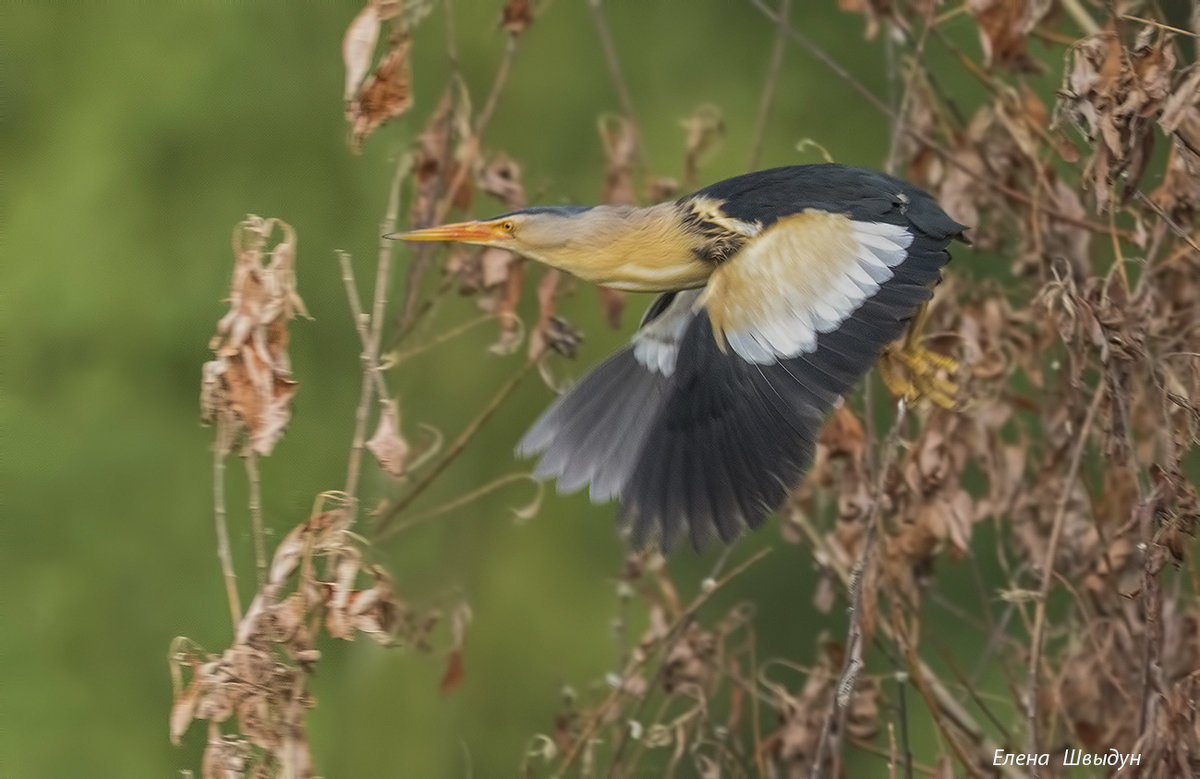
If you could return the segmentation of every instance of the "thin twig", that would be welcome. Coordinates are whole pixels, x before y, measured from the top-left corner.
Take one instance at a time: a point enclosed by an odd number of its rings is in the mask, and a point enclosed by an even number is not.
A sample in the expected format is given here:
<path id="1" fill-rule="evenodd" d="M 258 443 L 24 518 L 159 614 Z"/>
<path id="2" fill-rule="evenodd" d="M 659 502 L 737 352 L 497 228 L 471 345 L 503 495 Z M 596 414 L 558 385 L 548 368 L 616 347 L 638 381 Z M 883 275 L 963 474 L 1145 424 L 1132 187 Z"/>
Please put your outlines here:
<path id="1" fill-rule="evenodd" d="M 389 368 L 394 367 L 411 358 L 436 348 L 464 334 L 474 328 L 494 321 L 496 317 L 492 314 L 488 313 L 462 323 L 438 335 L 427 342 L 403 351 L 393 351 L 385 355 L 384 366 Z"/>
<path id="2" fill-rule="evenodd" d="M 492 119 L 500 97 L 509 78 L 514 60 L 519 48 L 520 34 L 510 33 L 506 38 L 506 45 L 484 105 L 478 116 L 470 138 L 466 139 L 460 164 L 454 177 L 445 191 L 434 215 L 434 221 L 442 221 L 449 211 L 455 195 L 470 173 L 479 154 L 481 139 Z"/>
<path id="3" fill-rule="evenodd" d="M 235 631 L 241 620 L 241 609 L 237 586 L 236 574 L 233 566 L 227 526 L 227 514 L 225 502 L 225 458 L 228 453 L 231 437 L 231 433 L 226 422 L 218 416 L 216 423 L 216 439 L 213 446 L 213 477 L 214 517 L 217 539 L 217 550 L 222 570 L 230 613 Z"/>
<path id="4" fill-rule="evenodd" d="M 502 405 L 537 363 L 537 359 L 527 359 L 498 391 L 491 400 L 467 426 L 451 445 L 446 453 L 416 485 L 403 497 L 384 507 L 379 514 L 372 533 L 373 538 L 389 537 L 388 528 L 403 511 L 433 483 L 460 454 L 478 431 Z"/>
<path id="5" fill-rule="evenodd" d="M 912 779 L 913 773 L 913 755 L 910 741 L 906 694 L 909 677 L 907 673 L 897 671 L 894 677 L 896 683 L 898 712 L 900 725 L 903 762 L 905 779 Z"/>
<path id="6" fill-rule="evenodd" d="M 337 251 L 338 257 L 352 317 L 355 323 L 364 355 L 369 351 L 371 340 L 370 318 L 363 312 L 361 301 L 358 293 L 356 280 L 350 256 L 345 251 Z M 377 357 L 375 370 L 371 372 L 375 386 L 375 397 L 380 398 L 390 398 L 383 372 L 385 366 Z"/>
<path id="7" fill-rule="evenodd" d="M 355 426 L 344 491 L 350 499 L 356 501 L 371 400 L 378 390 L 380 400 L 387 399 L 378 367 L 378 354 L 384 322 L 384 314 L 390 282 L 390 270 L 395 241 L 381 237 L 377 262 L 373 307 L 369 320 L 364 315 L 358 295 L 351 266 L 345 254 L 339 255 L 352 314 L 362 342 L 363 377 L 360 398 L 355 417 Z M 411 155 L 404 155 L 398 161 L 391 185 L 387 208 L 381 226 L 381 236 L 394 232 L 399 212 L 401 184 L 411 170 L 413 162 Z"/>
<path id="8" fill-rule="evenodd" d="M 385 532 L 377 534 L 373 540 L 377 543 L 383 543 L 408 530 L 431 521 L 466 506 L 503 487 L 516 482 L 530 482 L 539 490 L 535 501 L 540 499 L 542 485 L 527 472 L 519 472 L 506 475 L 472 490 L 437 507 L 390 528 Z"/>
<path id="9" fill-rule="evenodd" d="M 1134 21 L 1177 34 L 1200 39 L 1200 35 L 1195 32 L 1165 24 L 1161 22 L 1156 21 L 1129 14 L 1122 14 L 1120 18 L 1131 21 Z M 1064 3 L 1069 2 L 1077 2 L 1077 0 L 1064 0 Z"/>
<path id="10" fill-rule="evenodd" d="M 1062 0 L 1062 5 L 1067 12 L 1083 30 L 1088 35 L 1093 35 L 1100 31 L 1100 27 L 1090 15 L 1082 6 L 1078 0 Z"/>
<path id="11" fill-rule="evenodd" d="M 903 132 L 926 146 L 948 164 L 964 172 L 973 179 L 1013 200 L 1029 205 L 1034 205 L 1034 201 L 1028 194 L 1004 185 L 993 177 L 983 175 L 960 160 L 950 151 L 944 148 L 934 139 L 917 130 L 905 126 Z M 823 50 L 806 37 L 789 26 L 788 35 L 828 68 L 849 84 L 864 97 L 869 104 L 889 119 L 895 120 L 896 112 L 881 99 L 863 85 Z M 1061 222 L 1107 236 L 1111 234 L 1109 227 L 1056 210 L 1042 207 L 1040 213 Z M 752 4 L 771 20 L 780 23 L 779 16 L 770 10 L 762 0 L 749 0 Z M 1136 238 L 1130 230 L 1116 230 L 1117 235 L 1132 241 Z"/>
<path id="12" fill-rule="evenodd" d="M 1135 195 L 1138 199 L 1153 210 L 1168 226 L 1176 235 L 1196 252 L 1200 254 L 1200 246 L 1193 237 L 1186 232 L 1161 206 L 1139 190 L 1135 190 Z"/>
<path id="13" fill-rule="evenodd" d="M 884 171 L 895 176 L 901 138 L 907 134 L 904 129 L 917 74 L 922 71 L 921 62 L 932 23 L 933 4 L 926 11 L 924 23 L 913 50 L 910 64 L 898 107 L 894 116 L 887 160 Z"/>
<path id="14" fill-rule="evenodd" d="M 761 95 L 752 143 L 747 166 L 750 171 L 758 168 L 767 128 L 776 97 L 786 44 L 788 21 L 791 15 L 791 0 L 780 0 L 776 26 L 776 33 L 770 58 L 767 75 Z"/>
<path id="15" fill-rule="evenodd" d="M 648 169 L 641 131 L 631 94 L 623 74 L 615 45 L 601 5 L 601 0 L 588 0 L 588 3 L 614 87 L 623 112 L 629 121 L 634 135 L 634 148 L 635 158 L 643 172 Z"/>
<path id="16" fill-rule="evenodd" d="M 620 682 L 584 725 L 564 756 L 563 761 L 553 776 L 557 779 L 561 779 L 580 754 L 597 729 L 608 720 L 610 710 L 625 693 L 624 680 L 631 678 L 638 668 L 651 660 L 648 654 L 642 659 L 632 658 L 619 677 Z M 702 606 L 718 591 L 735 578 L 773 551 L 769 547 L 760 550 L 754 555 L 734 568 L 710 586 L 702 587 L 697 595 L 679 614 L 661 639 L 654 656 L 659 659 L 668 647 L 673 646 L 679 635 Z M 628 731 L 624 731 L 610 765 L 614 769 L 625 745 L 628 741 Z M 633 716 L 644 707 L 647 697 L 643 695 Z M 655 678 L 661 673 L 661 662 L 657 670 Z"/>
<path id="17" fill-rule="evenodd" d="M 827 755 L 831 750 L 836 757 L 840 751 L 840 742 L 845 723 L 844 719 L 849 707 L 859 672 L 863 666 L 863 644 L 862 617 L 865 607 L 865 583 L 874 561 L 875 542 L 879 534 L 878 527 L 879 508 L 882 502 L 885 482 L 894 455 L 898 447 L 900 431 L 907 414 L 907 403 L 901 398 L 897 405 L 897 412 L 884 444 L 881 462 L 875 476 L 872 492 L 872 504 L 865 520 L 864 538 L 861 552 L 850 577 L 850 618 L 845 652 L 846 658 L 835 689 L 836 693 L 825 719 L 814 755 L 811 774 L 818 778 L 824 775 L 824 763 Z M 833 775 L 839 775 L 836 766 Z"/>
<path id="18" fill-rule="evenodd" d="M 1030 651 L 1028 688 L 1025 701 L 1028 723 L 1028 753 L 1039 754 L 1038 719 L 1038 706 L 1037 701 L 1041 659 L 1045 627 L 1046 604 L 1053 576 L 1054 563 L 1065 522 L 1066 511 L 1092 424 L 1104 394 L 1106 382 L 1099 381 L 1079 431 L 1053 521 L 1051 533 L 1042 565 L 1042 579 L 1036 606 Z"/>
<path id="19" fill-rule="evenodd" d="M 914 654 L 910 655 L 906 652 L 905 658 L 910 677 L 915 677 L 919 671 L 922 680 L 928 687 L 926 701 L 935 716 L 935 722 L 941 726 L 945 724 L 947 719 L 972 740 L 980 754 L 990 756 L 999 747 L 968 713 L 930 667 Z M 851 569 L 842 559 L 838 549 L 826 540 L 816 529 L 809 518 L 803 514 L 798 514 L 793 520 L 829 567 L 845 587 L 849 588 L 851 580 Z M 898 631 L 887 619 L 879 623 L 879 628 L 888 639 L 903 648 Z M 1006 776 L 1017 776 L 1016 772 L 1002 767 L 1000 772 Z"/>
<path id="20" fill-rule="evenodd" d="M 464 140 L 458 166 L 440 201 L 431 200 L 425 213 L 421 214 L 420 227 L 444 221 L 449 212 L 456 194 L 473 171 L 480 151 L 481 137 L 488 127 L 496 109 L 501 94 L 508 80 L 519 46 L 520 34 L 510 32 L 506 38 L 506 44 L 491 87 L 469 137 Z M 399 319 L 399 331 L 409 331 L 415 323 L 423 276 L 436 244 L 420 244 L 414 251 L 406 284 L 405 300 Z M 439 161 L 438 170 L 447 170 L 453 153 L 452 144 L 446 143 L 445 158 Z M 452 115 L 447 112 L 446 123 L 452 122 Z"/>
<path id="21" fill-rule="evenodd" d="M 267 564 L 265 533 L 262 512 L 261 481 L 257 461 L 257 456 L 251 449 L 244 458 L 244 465 L 247 476 L 249 494 L 248 499 L 248 508 L 251 520 L 254 545 L 257 579 L 258 586 L 262 585 L 266 580 Z"/>
<path id="22" fill-rule="evenodd" d="M 763 0 L 749 0 L 752 4 L 770 20 L 784 28 L 789 36 L 811 55 L 862 95 L 871 105 L 889 117 L 894 117 L 895 113 L 882 99 L 878 97 L 813 41 L 790 26 L 786 17 L 777 14 L 768 7 Z"/>
<path id="23" fill-rule="evenodd" d="M 892 600 L 891 611 L 894 624 L 893 631 L 906 659 L 914 685 L 926 702 L 940 733 L 946 738 L 959 761 L 973 777 L 981 779 L 984 775 L 971 755 L 958 737 L 948 725 L 946 718 L 956 712 L 965 717 L 966 713 L 956 699 L 950 697 L 948 701 L 941 696 L 950 694 L 940 684 L 936 689 L 933 683 L 935 677 L 917 653 L 915 644 L 908 639 L 905 631 L 901 626 L 901 617 L 898 604 Z M 983 754 L 994 754 L 988 746 L 983 749 Z"/>

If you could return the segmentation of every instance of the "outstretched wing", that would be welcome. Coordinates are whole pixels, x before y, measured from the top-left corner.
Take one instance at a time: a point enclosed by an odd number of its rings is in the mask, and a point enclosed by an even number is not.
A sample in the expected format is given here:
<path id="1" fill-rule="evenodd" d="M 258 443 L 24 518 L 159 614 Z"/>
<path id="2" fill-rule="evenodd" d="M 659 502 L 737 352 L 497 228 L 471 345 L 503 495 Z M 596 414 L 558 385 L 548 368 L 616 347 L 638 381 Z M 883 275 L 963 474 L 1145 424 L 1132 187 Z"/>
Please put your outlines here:
<path id="1" fill-rule="evenodd" d="M 594 370 L 543 415 L 518 447 L 521 454 L 543 454 L 535 472 L 540 477 L 556 477 L 563 492 L 590 484 L 593 501 L 619 497 L 621 526 L 638 546 L 653 542 L 668 551 L 686 534 L 697 548 L 716 536 L 729 543 L 746 527 L 757 527 L 786 497 L 810 465 L 823 418 L 837 399 L 862 376 L 885 346 L 900 336 L 920 305 L 929 299 L 941 268 L 948 260 L 946 244 L 963 230 L 919 190 L 875 173 L 869 187 L 860 187 L 863 197 L 838 214 L 807 204 L 767 219 L 759 236 L 717 269 L 705 290 L 669 293 L 656 300 L 631 345 Z"/>

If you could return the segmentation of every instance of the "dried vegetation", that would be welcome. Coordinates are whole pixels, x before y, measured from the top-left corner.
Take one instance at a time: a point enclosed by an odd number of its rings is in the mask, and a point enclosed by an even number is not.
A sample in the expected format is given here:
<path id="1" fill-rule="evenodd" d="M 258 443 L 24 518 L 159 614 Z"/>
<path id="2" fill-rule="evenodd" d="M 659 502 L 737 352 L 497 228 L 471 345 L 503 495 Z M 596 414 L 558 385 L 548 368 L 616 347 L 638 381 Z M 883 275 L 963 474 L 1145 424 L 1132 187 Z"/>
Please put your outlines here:
<path id="1" fill-rule="evenodd" d="M 895 106 L 873 97 L 845 68 L 756 0 L 766 30 L 828 65 L 892 123 L 889 168 L 930 190 L 970 231 L 974 251 L 959 250 L 928 327 L 929 346 L 960 361 L 955 408 L 890 408 L 881 431 L 875 389 L 837 409 L 822 435 L 815 467 L 782 511 L 783 555 L 809 554 L 823 576 L 812 600 L 823 612 L 850 605 L 845 641 L 824 634 L 789 657 L 759 656 L 754 599 L 715 614 L 708 601 L 762 555 L 716 570 L 690 599 L 682 597 L 661 557 L 633 553 L 618 580 L 620 639 L 637 612 L 650 625 L 613 670 L 581 694 L 568 689 L 543 733 L 531 735 L 522 775 L 839 776 L 853 751 L 874 760 L 875 775 L 988 776 L 1014 771 L 992 763 L 996 751 L 1052 755 L 1041 775 L 1062 775 L 1065 750 L 1141 754 L 1138 776 L 1200 775 L 1200 576 L 1195 557 L 1200 500 L 1194 481 L 1200 432 L 1200 68 L 1196 63 L 1198 12 L 1169 24 L 1152 4 L 979 0 L 956 6 L 935 0 L 838 0 L 842 10 L 863 15 L 866 39 L 889 38 L 898 52 Z M 407 608 L 382 569 L 364 561 L 365 545 L 466 506 L 507 477 L 421 516 L 408 507 L 457 457 L 526 373 L 574 350 L 581 336 L 556 310 L 567 280 L 550 270 L 533 281 L 525 260 L 497 250 L 415 248 L 401 306 L 389 320 L 384 304 L 394 246 L 381 244 L 372 309 L 362 307 L 349 258 L 342 257 L 348 298 L 364 348 L 363 392 L 344 490 L 321 495 L 313 514 L 284 537 L 268 565 L 259 523 L 259 587 L 243 615 L 229 558 L 223 498 L 224 458 L 240 454 L 256 495 L 255 457 L 269 455 L 284 430 L 296 384 L 287 364 L 288 323 L 304 309 L 295 291 L 296 232 L 281 222 L 250 217 L 235 232 L 231 312 L 219 322 L 203 377 L 204 416 L 216 425 L 217 533 L 235 632 L 232 646 L 218 655 L 178 638 L 171 654 L 176 693 L 169 731 L 177 743 L 194 719 L 208 720 L 204 776 L 315 774 L 305 734 L 306 678 L 318 661 L 316 634 L 428 646 L 437 615 Z M 397 171 L 383 232 L 395 228 L 403 184 L 411 188 L 406 224 L 428 226 L 486 199 L 486 211 L 526 205 L 520 163 L 480 144 L 537 5 L 511 0 L 496 9 L 507 47 L 478 111 L 455 70 Z M 447 447 L 438 435 L 414 457 L 384 377 L 417 350 L 438 347 L 479 322 L 496 322 L 495 353 L 528 350 L 522 365 Z M 386 121 L 413 108 L 408 48 L 433 2 L 376 1 L 351 22 L 343 47 L 350 146 L 356 149 Z M 627 204 L 671 197 L 681 186 L 650 168 L 600 2 L 591 7 L 623 113 L 599 118 L 599 142 L 609 158 L 603 200 Z M 723 134 L 718 110 L 706 105 L 684 122 L 683 187 L 690 188 Z M 363 539 L 351 532 L 362 514 L 358 485 L 364 449 L 397 481 L 397 496 L 383 498 Z M 483 319 L 447 326 L 421 347 L 406 346 L 442 296 L 454 291 L 477 300 Z M 932 609 L 949 609 L 979 640 L 980 656 L 957 659 L 921 626 Z M 978 82 L 981 99 L 950 96 L 924 62 L 939 47 Z M 471 610 L 463 603 L 450 622 L 444 690 L 466 679 L 461 653 Z M 938 575 L 954 565 L 972 570 L 976 592 L 947 592 Z M 909 737 L 918 720 L 936 731 L 939 749 L 916 753 Z M 602 290 L 598 299 L 612 325 L 621 322 L 623 296 Z M 955 42 L 965 22 L 979 34 L 980 62 Z M 1054 95 L 1039 93 L 1032 74 L 1062 73 Z M 531 328 L 521 326 L 520 302 L 532 292 L 538 312 Z M 766 109 L 783 73 L 773 65 L 763 89 Z M 376 433 L 365 436 L 372 409 L 379 410 Z"/>

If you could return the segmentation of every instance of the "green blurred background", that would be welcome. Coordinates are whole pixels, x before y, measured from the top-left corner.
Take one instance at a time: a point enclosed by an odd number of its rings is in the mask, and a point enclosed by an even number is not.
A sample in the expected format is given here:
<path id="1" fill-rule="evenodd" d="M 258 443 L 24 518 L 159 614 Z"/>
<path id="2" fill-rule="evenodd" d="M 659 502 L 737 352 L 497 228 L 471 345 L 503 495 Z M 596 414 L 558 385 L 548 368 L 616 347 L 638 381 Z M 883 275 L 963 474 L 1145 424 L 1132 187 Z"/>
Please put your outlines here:
<path id="1" fill-rule="evenodd" d="M 300 390 L 288 435 L 262 465 L 266 521 L 277 537 L 307 516 L 317 493 L 342 486 L 360 384 L 359 356 L 333 251 L 351 251 L 363 284 L 372 277 L 379 225 L 395 158 L 410 146 L 446 82 L 445 17 L 440 8 L 417 30 L 413 56 L 415 108 L 350 154 L 343 118 L 340 39 L 361 3 L 353 2 L 7 4 L 5 8 L 3 190 L 5 391 L 2 398 L 5 602 L 2 752 L 7 776 L 163 776 L 199 765 L 204 727 L 194 724 L 180 749 L 168 744 L 168 643 L 181 633 L 218 652 L 231 638 L 212 532 L 210 431 L 198 422 L 199 370 L 228 286 L 230 229 L 247 213 L 283 218 L 299 233 L 299 287 L 314 320 L 295 322 L 291 352 Z M 564 683 L 586 692 L 617 662 L 609 625 L 618 612 L 614 583 L 624 555 L 608 507 L 591 507 L 584 496 L 548 497 L 535 520 L 518 526 L 507 509 L 528 501 L 530 488 L 521 484 L 410 534 L 378 551 L 412 605 L 448 608 L 463 598 L 474 608 L 461 687 L 446 696 L 437 691 L 445 656 L 324 640 L 310 724 L 317 769 L 328 776 L 511 776 L 531 735 L 549 731 Z M 611 0 L 605 6 L 644 131 L 653 173 L 680 176 L 684 117 L 706 102 L 724 113 L 728 138 L 700 175 L 705 182 L 743 172 L 774 29 L 749 3 Z M 526 35 L 484 146 L 521 162 L 528 192 L 550 202 L 595 202 L 605 170 L 595 119 L 619 107 L 583 0 L 551 0 Z M 796 142 L 813 137 L 839 161 L 881 166 L 889 129 L 878 114 L 803 51 L 789 46 L 761 166 L 821 160 Z M 713 601 L 709 619 L 739 600 L 757 600 L 760 652 L 811 663 L 820 631 L 844 635 L 844 616 L 812 611 L 813 568 L 808 550 L 780 544 L 775 521 L 735 550 L 735 563 L 766 544 L 778 548 Z M 495 330 L 482 327 L 453 345 L 413 360 L 389 377 L 411 437 L 421 421 L 453 437 L 523 358 L 488 354 Z M 510 456 L 513 443 L 552 395 L 532 377 L 419 505 L 426 508 L 520 467 Z M 795 21 L 881 96 L 889 92 L 883 43 L 863 41 L 863 21 L 824 1 L 796 4 Z M 459 0 L 454 4 L 463 71 L 477 105 L 484 97 L 503 48 L 498 2 Z M 625 339 L 645 301 L 631 299 L 624 332 L 606 330 L 592 292 L 583 287 L 562 308 L 588 335 L 577 364 L 558 364 L 558 371 L 577 374 Z M 244 483 L 235 459 L 230 470 L 231 525 L 245 598 L 253 576 Z M 711 568 L 715 556 L 684 550 L 669 563 L 686 597 Z M 423 335 L 475 315 L 473 301 L 453 299 Z M 977 57 L 979 49 L 968 17 L 945 25 Z M 939 587 L 952 590 L 970 574 L 952 563 L 940 572 Z M 373 469 L 363 489 L 369 505 L 390 487 Z M 980 96 L 951 74 L 943 84 L 971 106 Z M 474 209 L 481 216 L 501 209 L 481 194 Z M 972 636 L 948 640 L 972 659 Z M 928 734 L 916 733 L 914 747 L 931 746 Z"/>

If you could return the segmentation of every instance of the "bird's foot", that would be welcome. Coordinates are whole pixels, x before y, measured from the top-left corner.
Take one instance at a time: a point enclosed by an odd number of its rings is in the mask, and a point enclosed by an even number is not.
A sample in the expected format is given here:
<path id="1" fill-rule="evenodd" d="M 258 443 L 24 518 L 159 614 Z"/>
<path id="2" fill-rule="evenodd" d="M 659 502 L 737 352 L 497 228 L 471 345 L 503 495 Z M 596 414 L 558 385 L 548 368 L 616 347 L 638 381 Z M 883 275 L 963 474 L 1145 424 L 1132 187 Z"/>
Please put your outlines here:
<path id="1" fill-rule="evenodd" d="M 940 407 L 949 409 L 954 407 L 958 389 L 954 377 L 958 370 L 958 362 L 952 358 L 932 351 L 918 344 L 917 343 L 895 344 L 884 351 L 879 364 L 881 377 L 891 393 L 911 404 L 925 397 Z"/>

